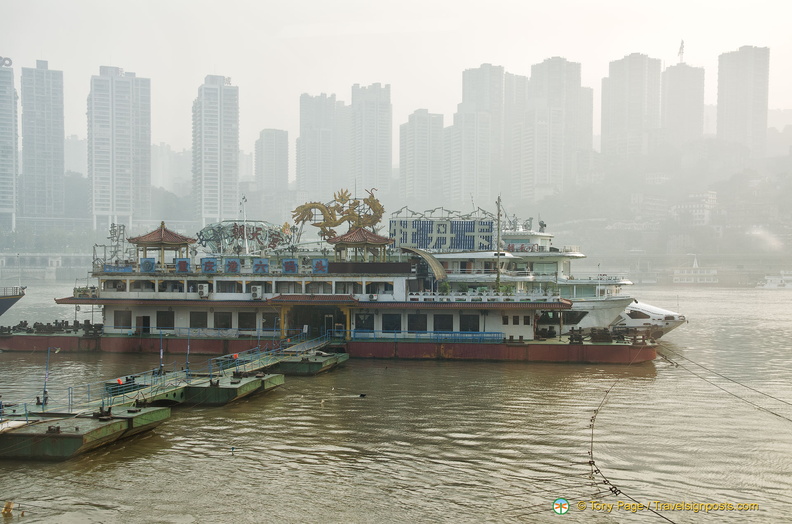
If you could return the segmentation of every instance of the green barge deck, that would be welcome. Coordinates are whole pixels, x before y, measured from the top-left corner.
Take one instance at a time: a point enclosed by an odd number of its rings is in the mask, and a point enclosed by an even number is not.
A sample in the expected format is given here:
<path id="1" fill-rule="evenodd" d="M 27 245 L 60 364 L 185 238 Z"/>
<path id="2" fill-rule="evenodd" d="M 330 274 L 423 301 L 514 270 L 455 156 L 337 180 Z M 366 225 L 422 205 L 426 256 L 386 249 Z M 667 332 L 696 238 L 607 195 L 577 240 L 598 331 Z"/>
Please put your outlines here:
<path id="1" fill-rule="evenodd" d="M 50 413 L 36 416 L 14 415 L 7 417 L 0 422 L 0 458 L 5 459 L 62 461 L 129 437 L 154 429 L 170 417 L 171 409 L 167 407 L 149 407 L 147 408 L 130 408 L 122 410 L 90 414 Z"/>

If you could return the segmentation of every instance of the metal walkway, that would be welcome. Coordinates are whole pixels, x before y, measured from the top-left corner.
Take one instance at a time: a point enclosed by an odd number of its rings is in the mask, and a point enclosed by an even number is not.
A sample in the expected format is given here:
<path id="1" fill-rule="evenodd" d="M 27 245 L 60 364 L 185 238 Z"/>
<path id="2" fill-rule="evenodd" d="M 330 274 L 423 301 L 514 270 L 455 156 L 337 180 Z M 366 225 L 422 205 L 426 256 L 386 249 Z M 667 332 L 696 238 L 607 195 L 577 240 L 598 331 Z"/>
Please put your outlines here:
<path id="1" fill-rule="evenodd" d="M 139 404 L 179 404 L 185 397 L 184 390 L 189 387 L 199 387 L 230 380 L 235 377 L 260 373 L 287 358 L 314 353 L 328 344 L 331 339 L 327 335 L 311 340 L 300 340 L 286 348 L 282 340 L 272 347 L 255 347 L 247 351 L 219 356 L 209 359 L 199 367 L 193 367 L 190 362 L 165 364 L 157 368 L 108 380 L 60 389 L 53 385 L 47 387 L 38 402 L 6 402 L 0 405 L 0 421 L 4 415 L 15 418 L 23 415 L 40 416 L 44 414 L 75 415 L 89 413 L 114 407 L 124 407 Z"/>

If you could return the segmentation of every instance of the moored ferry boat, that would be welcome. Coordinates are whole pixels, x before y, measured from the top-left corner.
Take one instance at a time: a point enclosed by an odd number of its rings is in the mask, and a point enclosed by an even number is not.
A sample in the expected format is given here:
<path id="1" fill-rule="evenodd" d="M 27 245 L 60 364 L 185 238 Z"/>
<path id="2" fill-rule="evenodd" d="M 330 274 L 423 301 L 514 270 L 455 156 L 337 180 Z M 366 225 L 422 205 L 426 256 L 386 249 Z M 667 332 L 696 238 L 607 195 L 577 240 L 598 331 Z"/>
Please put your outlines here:
<path id="1" fill-rule="evenodd" d="M 25 294 L 25 286 L 14 286 L 12 287 L 4 287 L 0 288 L 0 316 L 4 313 L 20 300 Z"/>
<path id="2" fill-rule="evenodd" d="M 449 278 L 440 260 L 418 249 L 388 250 L 394 241 L 370 231 L 371 217 L 350 206 L 341 216 L 351 217 L 347 234 L 325 234 L 324 239 L 334 252 L 302 249 L 289 228 L 245 221 L 216 224 L 198 235 L 209 252 L 199 257 L 194 249 L 197 239 L 181 236 L 162 225 L 148 234 L 128 239 L 135 253 L 106 260 L 97 257 L 92 273 L 97 284 L 76 290 L 74 296 L 55 300 L 58 304 L 102 306 L 104 323 L 100 331 L 90 335 L 50 334 L 48 341 L 35 341 L 36 334 L 13 334 L 0 338 L 0 343 L 11 350 L 56 345 L 64 350 L 226 354 L 260 345 L 267 339 L 291 340 L 302 337 L 327 336 L 336 348 L 354 357 L 387 358 L 508 360 L 562 362 L 638 363 L 656 358 L 655 346 L 644 335 L 614 337 L 606 330 L 567 330 L 563 313 L 573 309 L 573 302 L 554 289 L 515 288 L 504 291 L 494 288 L 458 291 L 439 288 Z"/>
<path id="3" fill-rule="evenodd" d="M 433 251 L 433 257 L 440 261 L 447 274 L 448 287 L 452 292 L 497 289 L 548 296 L 557 295 L 573 302 L 569 311 L 543 315 L 538 320 L 540 329 L 557 328 L 560 323 L 565 331 L 610 328 L 644 334 L 657 338 L 684 323 L 685 317 L 674 312 L 639 302 L 624 290 L 633 284 L 626 276 L 602 274 L 573 274 L 571 266 L 573 261 L 586 258 L 578 246 L 568 245 L 557 247 L 553 245 L 554 235 L 545 231 L 547 225 L 540 220 L 538 232 L 532 226 L 533 218 L 522 222 L 516 219 L 508 220 L 500 232 L 500 251 L 453 249 L 453 241 L 445 241 L 441 232 L 455 228 L 450 218 L 441 219 L 429 218 L 403 208 L 403 217 L 391 220 L 391 236 L 400 242 L 400 246 L 419 247 Z M 405 235 L 405 231 L 429 231 L 435 234 L 423 235 Z M 467 226 L 467 230 L 486 228 L 479 222 Z M 471 221 L 469 215 L 455 222 Z M 465 229 L 464 224 L 456 224 L 457 229 Z M 497 219 L 490 216 L 489 224 Z"/>

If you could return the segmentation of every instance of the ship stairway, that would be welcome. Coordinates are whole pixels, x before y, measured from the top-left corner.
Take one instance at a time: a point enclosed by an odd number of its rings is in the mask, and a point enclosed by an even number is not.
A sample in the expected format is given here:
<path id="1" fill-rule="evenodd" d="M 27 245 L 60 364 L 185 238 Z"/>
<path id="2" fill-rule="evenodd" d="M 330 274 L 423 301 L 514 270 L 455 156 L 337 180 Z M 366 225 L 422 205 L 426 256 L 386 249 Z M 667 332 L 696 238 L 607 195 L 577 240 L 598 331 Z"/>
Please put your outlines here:
<path id="1" fill-rule="evenodd" d="M 327 334 L 314 339 L 301 341 L 283 350 L 284 354 L 290 355 L 300 355 L 311 354 L 324 348 L 330 344 L 330 336 Z"/>

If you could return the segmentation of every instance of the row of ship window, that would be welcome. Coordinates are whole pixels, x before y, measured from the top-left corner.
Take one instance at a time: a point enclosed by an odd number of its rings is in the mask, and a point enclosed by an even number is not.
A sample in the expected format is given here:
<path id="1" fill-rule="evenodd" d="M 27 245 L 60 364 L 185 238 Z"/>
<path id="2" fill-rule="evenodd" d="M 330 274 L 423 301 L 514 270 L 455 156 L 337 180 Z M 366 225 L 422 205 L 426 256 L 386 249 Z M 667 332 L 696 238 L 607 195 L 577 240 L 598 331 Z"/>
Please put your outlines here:
<path id="1" fill-rule="evenodd" d="M 209 312 L 205 311 L 191 311 L 189 315 L 189 328 L 209 328 L 209 314 L 213 315 L 213 329 L 231 329 L 233 325 L 233 313 L 228 311 Z M 563 312 L 542 312 L 539 320 L 539 324 L 554 324 L 562 322 L 566 325 L 574 325 L 580 322 L 587 312 L 567 311 Z M 401 331 L 404 317 L 403 313 L 381 313 L 381 330 L 386 331 Z M 422 313 L 407 313 L 407 331 L 428 331 L 429 315 Z M 432 316 L 432 331 L 454 331 L 454 315 L 437 313 Z M 480 331 L 480 315 L 459 313 L 459 331 Z M 257 312 L 237 312 L 237 328 L 243 330 L 257 330 Z M 166 330 L 175 329 L 175 313 L 171 311 L 156 311 L 156 328 Z M 133 324 L 132 311 L 114 310 L 113 326 L 120 328 L 131 328 Z M 375 315 L 371 313 L 356 313 L 355 318 L 355 329 L 374 330 Z M 532 315 L 503 315 L 502 325 L 532 325 Z M 273 329 L 279 326 L 279 313 L 265 313 L 261 313 L 261 329 Z M 136 320 L 135 325 L 139 325 L 141 321 Z"/>

